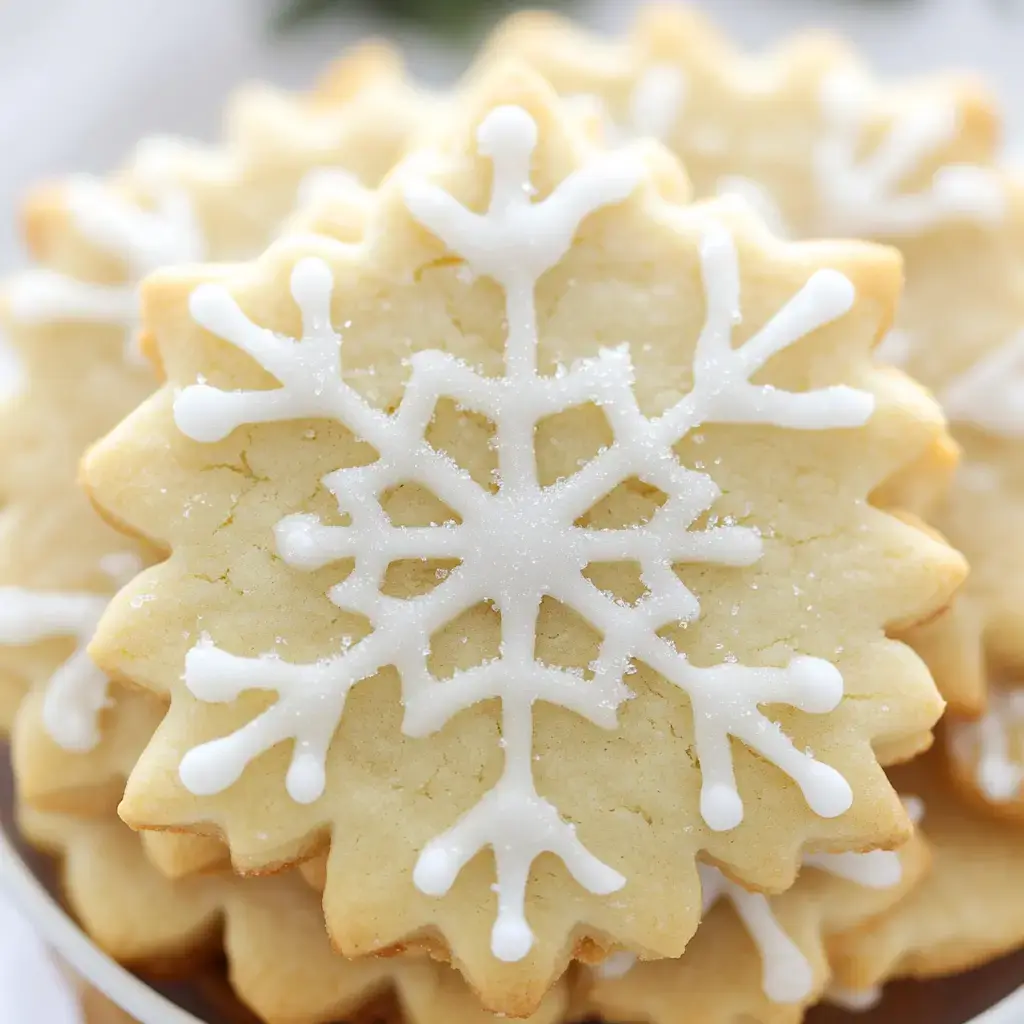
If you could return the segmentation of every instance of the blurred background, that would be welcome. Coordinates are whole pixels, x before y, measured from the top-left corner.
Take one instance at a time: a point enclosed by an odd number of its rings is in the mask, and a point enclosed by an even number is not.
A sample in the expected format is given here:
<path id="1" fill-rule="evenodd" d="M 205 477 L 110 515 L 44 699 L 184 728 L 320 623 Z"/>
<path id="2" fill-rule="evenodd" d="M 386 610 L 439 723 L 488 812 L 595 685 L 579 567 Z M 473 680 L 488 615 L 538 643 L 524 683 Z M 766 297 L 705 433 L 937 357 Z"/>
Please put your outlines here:
<path id="1" fill-rule="evenodd" d="M 496 19 L 517 5 L 503 0 L 209 0 L 0 0 L 0 273 L 19 264 L 15 217 L 17 199 L 26 185 L 39 177 L 72 170 L 103 171 L 115 165 L 140 135 L 166 131 L 207 139 L 216 138 L 220 106 L 227 92 L 241 80 L 260 76 L 291 87 L 307 86 L 333 54 L 360 37 L 384 31 L 399 38 L 414 72 L 432 84 L 452 79 L 465 65 L 469 49 Z M 881 72 L 900 75 L 945 66 L 982 69 L 1005 98 L 1009 145 L 1024 148 L 1024 0 L 690 0 L 706 10 L 739 41 L 756 49 L 803 26 L 829 26 L 852 38 Z M 613 31 L 628 24 L 637 5 L 633 0 L 565 0 L 553 4 L 598 28 Z"/>

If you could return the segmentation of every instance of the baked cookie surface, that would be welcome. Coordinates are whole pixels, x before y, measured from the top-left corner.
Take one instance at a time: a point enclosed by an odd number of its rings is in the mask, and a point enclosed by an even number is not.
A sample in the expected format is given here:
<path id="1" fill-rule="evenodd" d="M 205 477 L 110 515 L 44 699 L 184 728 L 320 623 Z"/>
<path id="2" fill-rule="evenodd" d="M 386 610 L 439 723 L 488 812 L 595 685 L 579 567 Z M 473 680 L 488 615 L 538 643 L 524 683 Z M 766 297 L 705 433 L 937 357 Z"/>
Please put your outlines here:
<path id="1" fill-rule="evenodd" d="M 920 749 L 942 707 L 927 671 L 909 649 L 884 634 L 941 610 L 964 572 L 961 559 L 936 538 L 870 505 L 872 490 L 932 447 L 944 431 L 936 405 L 901 374 L 876 367 L 869 349 L 889 324 L 900 278 L 896 254 L 863 244 L 781 244 L 735 202 L 689 207 L 680 170 L 661 148 L 598 149 L 542 79 L 507 67 L 469 88 L 431 150 L 411 157 L 390 176 L 370 208 L 363 242 L 285 238 L 253 265 L 156 274 L 145 287 L 147 331 L 169 382 L 90 454 L 85 473 L 94 498 L 113 520 L 172 549 L 170 559 L 129 584 L 107 612 L 91 650 L 102 666 L 172 700 L 170 711 L 134 770 L 120 811 L 135 827 L 187 828 L 224 837 L 237 869 L 251 873 L 302 861 L 331 843 L 324 903 L 333 940 L 347 955 L 420 945 L 453 959 L 493 1011 L 528 1014 L 570 958 L 623 946 L 647 956 L 679 955 L 701 915 L 695 856 L 701 852 L 753 887 L 777 892 L 791 884 L 802 850 L 899 846 L 911 828 L 871 749 Z"/>

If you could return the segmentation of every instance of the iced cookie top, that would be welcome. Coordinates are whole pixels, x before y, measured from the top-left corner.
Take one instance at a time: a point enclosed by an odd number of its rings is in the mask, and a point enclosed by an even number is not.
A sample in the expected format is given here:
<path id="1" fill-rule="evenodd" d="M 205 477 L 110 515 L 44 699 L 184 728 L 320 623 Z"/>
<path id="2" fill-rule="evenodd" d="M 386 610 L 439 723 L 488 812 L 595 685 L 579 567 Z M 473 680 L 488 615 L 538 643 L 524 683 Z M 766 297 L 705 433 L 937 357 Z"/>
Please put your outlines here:
<path id="1" fill-rule="evenodd" d="M 925 468 L 932 484 L 926 503 L 913 510 L 938 526 L 976 567 L 964 599 L 939 623 L 908 637 L 932 667 L 944 697 L 955 709 L 976 713 L 983 702 L 985 657 L 1015 672 L 1024 662 L 1019 624 L 1011 610 L 1022 602 L 1013 582 L 1023 574 L 1002 571 L 1004 552 L 1016 553 L 1013 501 L 990 501 L 995 492 L 1011 497 L 1016 485 L 996 483 L 989 451 L 976 455 L 970 442 L 980 429 L 984 438 L 1008 439 L 1024 431 L 1015 391 L 1022 354 L 1019 319 L 1006 315 L 1014 306 L 1020 259 L 1005 243 L 1019 228 L 1020 188 L 993 166 L 998 154 L 999 123 L 995 102 L 970 76 L 944 75 L 900 83 L 881 83 L 845 44 L 821 34 L 799 35 L 765 54 L 749 55 L 735 48 L 698 14 L 680 6 L 643 9 L 630 34 L 619 40 L 599 40 L 556 16 L 532 13 L 513 16 L 495 34 L 480 64 L 511 54 L 527 60 L 600 124 L 612 142 L 650 134 L 680 155 L 699 196 L 734 195 L 755 209 L 776 233 L 792 238 L 869 237 L 898 244 L 905 259 L 907 290 L 895 328 L 878 348 L 878 359 L 903 366 L 940 396 L 971 461 L 986 463 L 978 473 L 971 466 L 955 484 L 949 516 L 939 508 L 938 464 L 951 453 L 936 452 Z M 908 501 L 905 474 L 886 500 Z"/>
<path id="2" fill-rule="evenodd" d="M 871 747 L 923 741 L 941 706 L 924 666 L 884 631 L 937 611 L 963 574 L 960 559 L 937 541 L 870 506 L 868 494 L 942 434 L 939 410 L 914 384 L 871 363 L 870 348 L 890 320 L 900 277 L 896 255 L 864 244 L 782 244 L 733 201 L 688 207 L 682 172 L 657 143 L 601 150 L 581 131 L 578 114 L 533 73 L 503 67 L 469 87 L 431 149 L 405 160 L 370 203 L 363 242 L 286 238 L 250 266 L 159 274 L 146 286 L 146 323 L 169 383 L 91 453 L 89 487 L 113 518 L 171 547 L 169 562 L 140 576 L 111 606 L 92 650 L 103 665 L 171 698 L 171 710 L 131 778 L 121 812 L 135 825 L 183 825 L 224 834 L 238 867 L 253 870 L 302 859 L 331 841 L 325 904 L 334 941 L 348 954 L 419 942 L 451 956 L 494 1010 L 527 1013 L 572 953 L 614 943 L 648 955 L 678 956 L 701 916 L 696 856 L 703 851 L 747 883 L 778 890 L 792 882 L 803 847 L 855 848 L 898 843 L 910 829 Z M 145 623 L 131 604 L 147 596 Z"/>
<path id="3" fill-rule="evenodd" d="M 46 809 L 84 811 L 95 798 L 107 809 L 117 805 L 125 776 L 156 722 L 134 697 L 110 693 L 107 678 L 84 652 L 109 595 L 158 554 L 151 546 L 125 538 L 98 517 L 77 484 L 81 453 L 156 388 L 154 373 L 139 351 L 140 281 L 158 267 L 257 254 L 277 233 L 283 221 L 309 191 L 339 191 L 309 177 L 347 178 L 352 193 L 377 182 L 398 158 L 415 118 L 419 97 L 389 50 L 367 46 L 338 62 L 315 93 L 293 95 L 255 87 L 237 95 L 227 116 L 227 143 L 211 147 L 165 138 L 143 139 L 119 171 L 105 179 L 78 176 L 38 187 L 29 195 L 24 215 L 26 241 L 35 265 L 0 284 L 0 327 L 19 364 L 18 379 L 0 403 L 0 483 L 6 501 L 0 531 L 0 689 L 12 707 L 31 688 L 14 727 L 16 768 L 21 796 Z M 357 237 L 362 223 L 355 211 L 346 228 Z"/>
<path id="4" fill-rule="evenodd" d="M 613 41 L 596 38 L 554 15 L 531 12 L 511 17 L 499 28 L 486 48 L 482 64 L 512 56 L 525 60 L 550 79 L 561 94 L 592 110 L 604 122 L 609 139 L 655 136 L 681 157 L 698 195 L 738 194 L 757 208 L 777 232 L 797 237 L 868 237 L 897 240 L 928 233 L 951 222 L 994 223 L 1003 215 L 1004 201 L 997 179 L 984 168 L 996 154 L 999 133 L 992 99 L 975 80 L 962 76 L 945 76 L 882 89 L 845 43 L 819 33 L 796 37 L 766 55 L 750 56 L 736 49 L 699 14 L 682 6 L 652 6 L 642 10 L 628 38 Z"/>

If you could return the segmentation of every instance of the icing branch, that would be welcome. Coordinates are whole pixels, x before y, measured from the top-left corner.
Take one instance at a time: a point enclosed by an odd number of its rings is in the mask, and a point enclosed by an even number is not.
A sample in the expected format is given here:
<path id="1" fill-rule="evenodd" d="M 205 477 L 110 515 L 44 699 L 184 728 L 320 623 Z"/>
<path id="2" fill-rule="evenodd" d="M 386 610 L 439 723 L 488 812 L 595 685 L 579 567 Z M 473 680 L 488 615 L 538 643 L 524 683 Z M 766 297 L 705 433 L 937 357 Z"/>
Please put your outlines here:
<path id="1" fill-rule="evenodd" d="M 402 402 L 392 415 L 373 408 L 343 380 L 343 340 L 331 327 L 332 272 L 320 259 L 301 260 L 293 269 L 290 289 L 303 321 L 302 340 L 283 338 L 251 322 L 223 287 L 203 286 L 192 295 L 191 312 L 200 325 L 251 357 L 281 385 L 264 390 L 226 392 L 202 383 L 181 390 L 173 408 L 177 427 L 198 442 L 218 441 L 243 424 L 315 417 L 334 419 L 377 450 L 376 462 L 336 471 L 323 478 L 349 525 L 335 527 L 301 511 L 278 522 L 274 536 L 280 557 L 300 572 L 351 561 L 351 573 L 328 592 L 337 607 L 366 617 L 368 634 L 315 664 L 290 664 L 275 656 L 238 657 L 205 640 L 186 657 L 185 684 L 200 701 L 227 702 L 250 690 L 274 690 L 278 701 L 238 731 L 189 751 L 179 767 L 183 783 L 195 793 L 212 794 L 232 785 L 252 760 L 280 742 L 295 742 L 286 785 L 294 800 L 311 803 L 324 792 L 327 752 L 351 688 L 391 665 L 400 672 L 406 734 L 426 737 L 480 701 L 499 698 L 505 770 L 495 787 L 422 851 L 413 876 L 420 890 L 441 897 L 476 853 L 490 847 L 495 857 L 497 909 L 491 947 L 498 958 L 518 961 L 532 946 L 525 902 L 532 863 L 543 852 L 555 853 L 584 888 L 605 895 L 627 881 L 588 851 L 559 810 L 537 791 L 533 776 L 533 704 L 541 700 L 570 709 L 602 728 L 616 728 L 618 709 L 631 695 L 624 679 L 635 657 L 648 663 L 691 697 L 704 789 L 701 808 L 711 828 L 733 828 L 743 816 L 729 749 L 732 736 L 748 744 L 793 778 L 820 815 L 840 815 L 850 804 L 850 788 L 838 773 L 801 751 L 757 709 L 759 704 L 787 704 L 810 713 L 828 713 L 842 698 L 842 679 L 833 665 L 802 655 L 779 667 L 695 666 L 656 633 L 661 627 L 698 618 L 699 603 L 674 570 L 681 563 L 751 566 L 762 556 L 762 538 L 747 527 L 694 528 L 721 493 L 709 475 L 680 465 L 671 447 L 701 423 L 770 423 L 802 430 L 862 425 L 872 412 L 871 396 L 841 386 L 795 395 L 749 381 L 775 354 L 849 310 L 853 287 L 836 272 L 820 271 L 760 332 L 735 350 L 730 339 L 740 312 L 738 260 L 730 235 L 709 220 L 700 249 L 708 302 L 707 322 L 697 347 L 694 390 L 654 420 L 640 413 L 633 391 L 634 372 L 627 347 L 605 350 L 547 378 L 537 373 L 536 280 L 565 256 L 586 216 L 628 198 L 643 178 L 643 167 L 628 150 L 601 156 L 565 180 L 544 200 L 532 203 L 529 170 L 537 141 L 537 125 L 521 108 L 499 106 L 479 126 L 479 148 L 494 164 L 493 190 L 486 214 L 475 214 L 428 180 L 406 173 L 403 193 L 412 215 L 480 275 L 497 280 L 506 294 L 505 373 L 489 379 L 442 351 L 416 353 Z M 573 477 L 546 488 L 538 480 L 533 438 L 539 420 L 587 402 L 605 411 L 615 442 Z M 445 397 L 495 424 L 499 488 L 492 495 L 423 438 L 438 402 Z M 446 678 L 435 678 L 427 664 L 432 636 L 480 601 L 492 601 L 501 616 L 499 657 Z M 537 616 L 546 596 L 573 607 L 604 634 L 599 655 L 585 673 L 544 664 L 536 656 Z M 599 530 L 578 527 L 579 516 L 634 474 L 660 488 L 668 498 L 643 527 Z M 380 505 L 381 493 L 408 480 L 421 484 L 454 510 L 454 521 L 422 527 L 394 527 Z M 431 593 L 401 601 L 380 593 L 388 565 L 407 558 L 454 560 L 457 564 Z M 634 606 L 622 605 L 589 583 L 583 574 L 589 564 L 608 561 L 639 562 L 648 594 Z"/>
<path id="2" fill-rule="evenodd" d="M 811 994 L 813 983 L 813 967 L 776 918 L 769 898 L 762 894 L 750 892 L 728 879 L 718 869 L 705 865 L 698 865 L 702 882 L 703 910 L 704 917 L 722 898 L 730 902 L 757 949 L 762 962 L 762 988 L 769 1000 L 775 1003 L 799 1003 Z"/>
<path id="3" fill-rule="evenodd" d="M 186 193 L 172 188 L 154 188 L 154 209 L 144 210 L 125 201 L 100 182 L 84 176 L 70 180 L 66 189 L 66 209 L 75 228 L 92 245 L 125 263 L 126 279 L 123 284 L 103 284 L 84 281 L 43 268 L 28 271 L 15 278 L 8 287 L 8 298 L 13 318 L 32 324 L 68 321 L 107 323 L 124 327 L 126 358 L 139 361 L 136 339 L 139 326 L 138 283 L 151 272 L 165 265 L 191 262 L 200 259 L 204 246 Z"/>
<path id="4" fill-rule="evenodd" d="M 959 423 L 970 424 L 995 435 L 1015 439 L 1024 438 L 1024 340 L 1023 329 L 1007 341 L 983 357 L 963 374 L 948 384 L 941 395 L 942 404 L 950 419 Z"/>
<path id="5" fill-rule="evenodd" d="M 986 714 L 975 722 L 958 722 L 949 731 L 949 742 L 953 755 L 964 764 L 976 764 L 975 780 L 982 793 L 994 803 L 1008 803 L 1018 798 L 1024 779 L 1024 762 L 1013 753 L 1013 731 L 1024 724 L 1024 691 L 999 689 L 994 688 L 989 696 Z"/>
<path id="6" fill-rule="evenodd" d="M 705 864 L 697 864 L 702 886 L 702 920 L 723 899 L 731 904 L 755 946 L 762 964 L 762 990 L 770 1001 L 777 1004 L 796 1004 L 806 1000 L 813 994 L 814 972 L 811 964 L 777 918 L 772 899 L 760 893 L 751 892 L 730 880 L 716 868 Z M 814 868 L 864 887 L 878 890 L 895 888 L 903 880 L 899 853 L 875 851 L 867 854 L 805 855 L 804 866 Z M 613 955 L 595 969 L 601 978 L 612 979 L 624 976 L 636 963 L 636 957 L 626 952 Z"/>
<path id="7" fill-rule="evenodd" d="M 605 102 L 598 95 L 586 93 L 566 98 L 567 102 L 581 111 L 594 116 L 603 123 L 605 137 L 609 144 L 616 145 L 637 138 L 653 138 L 663 142 L 669 142 L 681 115 L 686 100 L 687 84 L 684 74 L 678 66 L 667 64 L 657 64 L 646 69 L 640 76 L 630 94 L 625 122 L 620 124 L 614 120 Z"/>
<path id="8" fill-rule="evenodd" d="M 16 587 L 2 587 L 0 591 L 0 645 L 29 645 L 45 640 L 68 637 L 76 642 L 75 651 L 54 673 L 46 685 L 43 709 L 44 726 L 52 738 L 62 747 L 70 751 L 85 752 L 94 748 L 99 741 L 98 714 L 107 704 L 107 678 L 93 663 L 85 650 L 107 603 L 107 598 L 93 594 L 32 591 Z"/>
<path id="9" fill-rule="evenodd" d="M 987 168 L 964 165 L 947 165 L 936 171 L 928 185 L 917 192 L 903 192 L 904 183 L 943 148 L 955 140 L 959 127 L 959 112 L 954 105 L 931 101 L 919 102 L 914 108 L 898 114 L 878 144 L 864 156 L 863 149 L 871 115 L 871 86 L 857 73 L 838 71 L 826 77 L 822 85 L 823 135 L 814 155 L 814 169 L 825 228 L 831 233 L 851 235 L 914 235 L 954 219 L 993 223 L 1005 214 L 1006 199 L 997 175 Z"/>

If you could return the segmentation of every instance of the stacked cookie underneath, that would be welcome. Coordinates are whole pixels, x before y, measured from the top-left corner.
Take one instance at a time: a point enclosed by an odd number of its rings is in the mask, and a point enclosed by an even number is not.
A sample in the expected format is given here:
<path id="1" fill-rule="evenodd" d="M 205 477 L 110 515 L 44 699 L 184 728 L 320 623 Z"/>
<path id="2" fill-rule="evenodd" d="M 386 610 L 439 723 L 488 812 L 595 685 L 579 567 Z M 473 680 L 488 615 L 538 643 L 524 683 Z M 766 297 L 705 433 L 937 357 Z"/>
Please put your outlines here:
<path id="1" fill-rule="evenodd" d="M 601 41 L 550 15 L 519 15 L 499 28 L 461 82 L 443 95 L 418 89 L 388 46 L 372 43 L 343 58 L 307 96 L 251 87 L 231 101 L 219 146 L 145 139 L 117 175 L 44 185 L 25 204 L 25 239 L 36 266 L 0 286 L 0 324 L 20 366 L 0 400 L 0 719 L 8 732 L 23 839 L 60 859 L 67 906 L 102 949 L 147 977 L 183 979 L 205 989 L 223 1018 L 301 1024 L 395 1016 L 420 1024 L 492 1020 L 791 1024 L 824 1000 L 864 1010 L 894 978 L 952 976 L 1024 946 L 1024 696 L 1021 442 L 1024 432 L 1024 184 L 998 163 L 998 114 L 983 87 L 959 75 L 880 85 L 842 44 L 814 35 L 755 59 L 738 53 L 690 11 L 648 9 L 625 39 Z"/>

